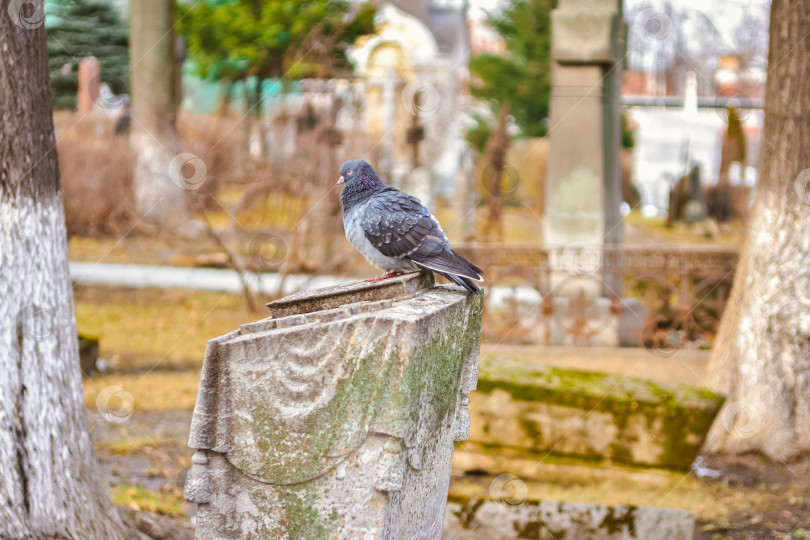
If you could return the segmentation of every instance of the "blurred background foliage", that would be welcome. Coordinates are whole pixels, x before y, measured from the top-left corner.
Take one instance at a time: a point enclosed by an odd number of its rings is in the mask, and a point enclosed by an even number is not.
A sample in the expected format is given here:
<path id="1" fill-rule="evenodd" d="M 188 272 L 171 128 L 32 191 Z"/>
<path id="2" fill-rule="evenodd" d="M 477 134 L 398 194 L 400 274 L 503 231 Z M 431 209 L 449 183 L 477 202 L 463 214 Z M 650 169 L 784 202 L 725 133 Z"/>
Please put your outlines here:
<path id="1" fill-rule="evenodd" d="M 298 2 L 287 0 L 257 1 L 253 0 L 179 3 L 179 31 L 186 39 L 190 59 L 195 62 L 200 76 L 220 81 L 233 82 L 255 76 L 259 82 L 269 78 L 297 79 L 311 77 L 321 78 L 343 76 L 352 73 L 346 55 L 346 50 L 359 36 L 373 32 L 376 7 L 369 3 L 356 5 L 344 0 L 309 0 Z"/>
<path id="2" fill-rule="evenodd" d="M 78 64 L 83 57 L 95 56 L 99 61 L 102 79 L 114 94 L 129 93 L 129 26 L 119 15 L 116 9 L 109 2 L 89 0 L 55 0 L 47 4 L 48 38 L 48 49 L 53 105 L 55 110 L 76 109 L 78 86 Z"/>
<path id="3" fill-rule="evenodd" d="M 478 99 L 486 100 L 490 106 L 494 117 L 498 116 L 504 104 L 510 103 L 510 112 L 519 130 L 518 137 L 541 137 L 546 135 L 551 85 L 551 62 L 550 55 L 551 33 L 550 11 L 556 7 L 556 0 L 527 0 L 513 3 L 506 16 L 489 16 L 488 23 L 505 39 L 507 55 L 487 53 L 476 54 L 470 60 L 469 65 L 472 77 L 471 94 Z M 468 138 L 477 148 L 483 149 L 479 142 L 482 126 L 473 129 Z"/>

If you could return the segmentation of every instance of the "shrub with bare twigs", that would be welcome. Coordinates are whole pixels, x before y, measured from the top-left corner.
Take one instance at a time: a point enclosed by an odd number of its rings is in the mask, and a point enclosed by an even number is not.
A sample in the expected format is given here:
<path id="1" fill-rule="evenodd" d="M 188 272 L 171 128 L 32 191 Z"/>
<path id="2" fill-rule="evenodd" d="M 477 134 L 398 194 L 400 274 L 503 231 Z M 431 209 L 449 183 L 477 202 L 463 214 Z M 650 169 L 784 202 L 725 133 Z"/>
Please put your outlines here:
<path id="1" fill-rule="evenodd" d="M 132 157 L 127 136 L 115 134 L 115 121 L 105 117 L 89 117 L 77 118 L 76 113 L 60 112 L 54 116 L 57 133 L 57 147 L 68 234 L 72 236 L 122 236 L 133 226 L 137 219 L 134 209 L 132 194 Z"/>

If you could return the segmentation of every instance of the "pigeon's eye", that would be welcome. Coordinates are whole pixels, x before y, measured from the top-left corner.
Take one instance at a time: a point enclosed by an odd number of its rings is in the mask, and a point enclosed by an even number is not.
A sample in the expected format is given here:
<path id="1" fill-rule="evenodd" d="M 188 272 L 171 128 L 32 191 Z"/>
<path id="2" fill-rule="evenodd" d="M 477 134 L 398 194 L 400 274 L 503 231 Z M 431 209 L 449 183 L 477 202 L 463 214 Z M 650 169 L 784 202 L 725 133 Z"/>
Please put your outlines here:
<path id="1" fill-rule="evenodd" d="M 348 170 L 346 174 L 348 175 L 352 174 L 352 170 Z"/>

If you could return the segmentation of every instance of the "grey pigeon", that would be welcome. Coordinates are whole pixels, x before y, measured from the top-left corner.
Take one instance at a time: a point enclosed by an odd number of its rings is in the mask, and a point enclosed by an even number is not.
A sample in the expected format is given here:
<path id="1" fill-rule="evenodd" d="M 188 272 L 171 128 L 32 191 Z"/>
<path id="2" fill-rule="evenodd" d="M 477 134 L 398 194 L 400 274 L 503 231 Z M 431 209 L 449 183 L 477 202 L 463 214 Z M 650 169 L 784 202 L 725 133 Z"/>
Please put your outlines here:
<path id="1" fill-rule="evenodd" d="M 376 281 L 419 268 L 434 271 L 472 293 L 477 293 L 481 291 L 472 280 L 482 281 L 482 270 L 453 251 L 439 223 L 418 199 L 383 183 L 370 163 L 356 158 L 341 165 L 339 184 L 345 184 L 340 200 L 343 211 L 344 228 L 347 239 L 372 265 L 385 269 L 385 273 L 367 281 Z"/>

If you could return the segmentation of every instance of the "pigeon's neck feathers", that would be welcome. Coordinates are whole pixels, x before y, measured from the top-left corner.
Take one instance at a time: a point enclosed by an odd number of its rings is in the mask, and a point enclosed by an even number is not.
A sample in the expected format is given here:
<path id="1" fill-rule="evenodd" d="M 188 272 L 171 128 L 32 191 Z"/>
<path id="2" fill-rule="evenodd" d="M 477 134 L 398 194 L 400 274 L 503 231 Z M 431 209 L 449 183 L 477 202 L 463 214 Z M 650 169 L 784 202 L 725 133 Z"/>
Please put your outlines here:
<path id="1" fill-rule="evenodd" d="M 358 204 L 364 202 L 377 193 L 383 190 L 387 187 L 381 180 L 373 169 L 369 167 L 365 167 L 357 171 L 357 178 L 348 183 L 341 194 L 341 203 L 345 212 Z"/>

